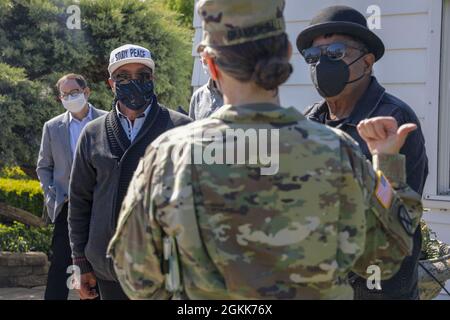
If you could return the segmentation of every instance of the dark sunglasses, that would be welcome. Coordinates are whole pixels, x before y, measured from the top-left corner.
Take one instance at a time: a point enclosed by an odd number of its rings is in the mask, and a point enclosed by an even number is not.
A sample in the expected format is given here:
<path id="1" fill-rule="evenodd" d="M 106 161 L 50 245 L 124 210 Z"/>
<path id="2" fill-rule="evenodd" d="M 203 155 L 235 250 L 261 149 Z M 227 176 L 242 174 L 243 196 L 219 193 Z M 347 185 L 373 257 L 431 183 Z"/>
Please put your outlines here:
<path id="1" fill-rule="evenodd" d="M 313 47 L 303 50 L 301 53 L 305 60 L 307 64 L 315 64 L 319 61 L 321 56 L 327 56 L 330 60 L 334 61 L 338 61 L 343 59 L 346 55 L 348 48 L 351 48 L 363 52 L 367 51 L 344 43 L 338 42 L 332 44 Z"/>
<path id="2" fill-rule="evenodd" d="M 116 75 L 113 79 L 115 81 L 122 84 L 126 84 L 130 82 L 133 78 L 141 82 L 146 82 L 152 80 L 152 73 L 150 72 L 141 72 L 136 74 L 132 75 L 128 73 L 120 73 Z"/>

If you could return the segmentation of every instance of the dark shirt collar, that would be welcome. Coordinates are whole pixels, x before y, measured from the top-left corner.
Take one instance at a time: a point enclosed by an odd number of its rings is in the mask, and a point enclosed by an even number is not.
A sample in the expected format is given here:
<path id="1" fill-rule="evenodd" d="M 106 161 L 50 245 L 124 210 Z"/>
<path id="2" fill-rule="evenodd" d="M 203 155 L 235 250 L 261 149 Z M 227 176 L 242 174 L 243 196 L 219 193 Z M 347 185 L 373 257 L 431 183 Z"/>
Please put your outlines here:
<path id="1" fill-rule="evenodd" d="M 339 125 L 341 126 L 346 125 L 355 126 L 362 120 L 368 118 L 375 112 L 381 101 L 385 93 L 385 89 L 380 85 L 375 77 L 372 77 L 371 82 L 368 88 L 361 98 L 360 98 L 352 112 L 348 118 Z M 324 100 L 313 107 L 309 113 L 308 111 L 308 118 L 321 123 L 325 123 L 328 117 L 329 111 L 328 106 L 325 100 Z"/>
<path id="2" fill-rule="evenodd" d="M 136 119 L 142 118 L 146 118 L 150 110 L 151 106 L 153 103 L 153 98 L 150 104 L 149 104 L 145 110 L 141 114 L 136 117 Z M 122 119 L 128 119 L 128 117 L 120 111 L 119 104 L 117 101 L 115 109 L 118 116 Z"/>

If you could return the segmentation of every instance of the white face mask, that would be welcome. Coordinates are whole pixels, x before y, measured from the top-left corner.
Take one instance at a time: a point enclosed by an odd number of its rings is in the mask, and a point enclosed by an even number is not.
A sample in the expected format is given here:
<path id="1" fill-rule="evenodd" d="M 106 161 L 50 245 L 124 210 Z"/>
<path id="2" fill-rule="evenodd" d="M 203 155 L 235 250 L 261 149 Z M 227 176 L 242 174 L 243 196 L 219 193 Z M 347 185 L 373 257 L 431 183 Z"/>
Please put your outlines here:
<path id="1" fill-rule="evenodd" d="M 74 113 L 78 113 L 82 111 L 84 106 L 86 105 L 87 101 L 83 92 L 73 97 L 70 94 L 65 100 L 64 98 L 61 100 L 64 107 L 64 108 L 70 112 Z"/>

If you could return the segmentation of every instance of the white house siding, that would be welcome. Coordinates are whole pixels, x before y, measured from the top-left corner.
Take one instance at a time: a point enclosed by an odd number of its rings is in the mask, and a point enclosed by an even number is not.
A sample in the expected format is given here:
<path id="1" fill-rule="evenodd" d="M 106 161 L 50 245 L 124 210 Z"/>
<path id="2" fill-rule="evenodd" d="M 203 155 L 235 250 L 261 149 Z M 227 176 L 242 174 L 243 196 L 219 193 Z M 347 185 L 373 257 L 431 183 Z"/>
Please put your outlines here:
<path id="1" fill-rule="evenodd" d="M 408 103 L 416 112 L 422 124 L 427 142 L 427 151 L 430 162 L 430 176 L 427 182 L 425 194 L 430 196 L 437 195 L 437 186 L 438 118 L 439 102 L 439 59 L 441 52 L 441 40 L 442 0 L 351 0 L 341 1 L 321 0 L 317 1 L 305 0 L 286 0 L 285 17 L 287 21 L 287 31 L 295 49 L 292 61 L 294 72 L 286 84 L 280 88 L 281 103 L 285 106 L 293 106 L 302 111 L 307 106 L 320 99 L 310 81 L 308 68 L 295 46 L 295 41 L 299 32 L 308 25 L 311 18 L 321 9 L 330 5 L 349 5 L 370 16 L 366 12 L 369 6 L 378 5 L 381 10 L 381 29 L 375 31 L 384 41 L 386 48 L 386 54 L 375 66 L 375 74 L 382 84 L 388 91 Z M 449 203 L 445 202 L 426 202 L 426 205 L 435 207 L 430 214 L 424 215 L 431 226 L 438 233 L 439 238 L 450 244 L 450 215 L 448 211 L 442 209 L 444 203 L 450 207 Z M 201 39 L 201 21 L 195 12 L 194 22 L 195 32 L 194 46 L 192 53 L 195 59 L 192 81 L 194 89 L 206 83 L 207 77 L 203 71 L 196 50 L 196 46 Z"/>

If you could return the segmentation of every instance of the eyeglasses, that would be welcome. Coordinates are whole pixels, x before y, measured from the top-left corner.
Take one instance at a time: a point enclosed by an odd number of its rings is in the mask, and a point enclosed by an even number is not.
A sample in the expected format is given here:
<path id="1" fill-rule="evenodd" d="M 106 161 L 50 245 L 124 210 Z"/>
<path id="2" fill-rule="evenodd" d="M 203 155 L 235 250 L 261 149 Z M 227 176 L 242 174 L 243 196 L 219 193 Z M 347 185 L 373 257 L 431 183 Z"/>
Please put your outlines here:
<path id="1" fill-rule="evenodd" d="M 120 73 L 114 76 L 113 79 L 116 82 L 118 82 L 122 84 L 127 84 L 132 80 L 134 79 L 142 82 L 146 82 L 152 80 L 152 73 L 150 72 L 141 72 L 133 75 L 132 75 L 128 73 Z"/>
<path id="2" fill-rule="evenodd" d="M 362 52 L 367 52 L 367 50 L 356 47 L 345 43 L 337 42 L 332 44 L 313 47 L 303 50 L 301 53 L 305 60 L 307 64 L 315 64 L 319 61 L 321 56 L 326 56 L 333 61 L 337 61 L 341 60 L 345 57 L 347 53 L 347 49 L 350 48 L 355 49 Z"/>
<path id="3" fill-rule="evenodd" d="M 80 94 L 83 93 L 83 90 L 81 90 L 75 89 L 68 93 L 60 92 L 60 97 L 66 100 L 70 97 L 73 98 L 74 98 Z"/>

